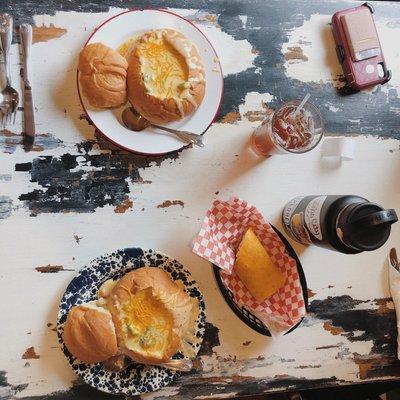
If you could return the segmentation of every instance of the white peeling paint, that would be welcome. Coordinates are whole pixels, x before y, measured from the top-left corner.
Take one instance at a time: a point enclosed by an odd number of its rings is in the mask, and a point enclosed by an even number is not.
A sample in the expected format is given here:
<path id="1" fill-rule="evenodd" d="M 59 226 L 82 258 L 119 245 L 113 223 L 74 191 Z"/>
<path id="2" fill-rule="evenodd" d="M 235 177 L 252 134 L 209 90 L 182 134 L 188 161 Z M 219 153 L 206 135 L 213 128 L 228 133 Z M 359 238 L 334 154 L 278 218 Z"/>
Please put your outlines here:
<path id="1" fill-rule="evenodd" d="M 330 106 L 328 107 L 330 111 L 334 112 L 338 112 L 339 110 L 339 108 L 332 105 L 328 105 Z"/>
<path id="2" fill-rule="evenodd" d="M 211 25 L 199 25 L 198 27 L 200 28 L 212 43 L 219 57 L 224 76 L 226 76 L 239 73 L 249 68 L 254 67 L 253 63 L 257 55 L 252 53 L 252 45 L 246 40 L 236 40 L 230 35 L 222 31 L 219 27 Z"/>
<path id="3" fill-rule="evenodd" d="M 217 53 L 221 64 L 224 76 L 238 73 L 250 68 L 254 67 L 253 62 L 257 55 L 252 53 L 252 45 L 246 40 L 237 40 L 232 36 L 222 31 L 217 21 L 218 15 L 211 14 L 200 10 L 189 9 L 189 10 L 173 8 L 172 11 L 181 15 L 195 23 L 200 30 L 204 33 L 211 42 Z M 244 27 L 247 21 L 247 16 L 239 16 Z"/>
<path id="4" fill-rule="evenodd" d="M 248 92 L 245 97 L 245 101 L 239 107 L 239 111 L 242 116 L 249 111 L 259 111 L 264 110 L 263 103 L 267 104 L 273 100 L 274 96 L 267 92 L 265 93 L 252 92 Z"/>
<path id="5" fill-rule="evenodd" d="M 301 26 L 293 29 L 288 35 L 288 42 L 283 44 L 282 49 L 283 54 L 289 53 L 289 47 L 301 47 L 304 55 L 308 59 L 307 61 L 297 60 L 286 60 L 284 66 L 288 77 L 305 82 L 331 82 L 343 73 L 336 56 L 334 40 L 331 32 L 330 21 L 332 17 L 328 15 L 312 14 L 310 19 L 305 21 Z"/>
<path id="6" fill-rule="evenodd" d="M 392 77 L 388 84 L 381 87 L 386 91 L 390 88 L 395 88 L 399 94 L 400 88 L 400 48 L 399 44 L 400 30 L 400 24 L 394 24 L 392 19 L 379 18 L 376 23 L 378 32 L 388 69 L 392 70 Z"/>
<path id="7" fill-rule="evenodd" d="M 247 24 L 248 16 L 246 15 L 239 15 L 239 17 L 242 23 L 243 28 L 245 28 Z"/>

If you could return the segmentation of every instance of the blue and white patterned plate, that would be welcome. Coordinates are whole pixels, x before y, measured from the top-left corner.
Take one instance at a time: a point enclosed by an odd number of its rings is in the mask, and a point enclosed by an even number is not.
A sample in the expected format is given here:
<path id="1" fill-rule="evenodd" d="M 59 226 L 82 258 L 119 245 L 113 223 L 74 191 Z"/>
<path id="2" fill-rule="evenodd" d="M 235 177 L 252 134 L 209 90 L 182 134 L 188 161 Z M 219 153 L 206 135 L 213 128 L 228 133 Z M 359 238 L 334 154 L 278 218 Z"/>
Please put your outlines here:
<path id="1" fill-rule="evenodd" d="M 204 333 L 205 327 L 205 307 L 203 297 L 191 275 L 179 262 L 153 250 L 143 250 L 139 248 L 127 248 L 100 257 L 92 261 L 86 266 L 82 268 L 69 284 L 60 303 L 57 324 L 57 335 L 63 351 L 76 374 L 90 385 L 102 391 L 115 394 L 124 394 L 128 396 L 132 396 L 157 390 L 167 385 L 178 377 L 181 373 L 157 366 L 151 366 L 140 364 L 131 364 L 126 370 L 119 372 L 112 372 L 104 369 L 102 363 L 90 364 L 82 363 L 71 355 L 63 343 L 62 336 L 67 315 L 71 307 L 96 299 L 98 290 L 102 283 L 109 279 L 118 279 L 131 270 L 146 266 L 159 267 L 166 271 L 174 281 L 179 281 L 183 283 L 185 292 L 198 300 L 200 311 L 195 327 L 196 343 L 191 343 L 195 354 L 199 351 Z M 173 358 L 179 358 L 183 356 L 178 353 Z"/>

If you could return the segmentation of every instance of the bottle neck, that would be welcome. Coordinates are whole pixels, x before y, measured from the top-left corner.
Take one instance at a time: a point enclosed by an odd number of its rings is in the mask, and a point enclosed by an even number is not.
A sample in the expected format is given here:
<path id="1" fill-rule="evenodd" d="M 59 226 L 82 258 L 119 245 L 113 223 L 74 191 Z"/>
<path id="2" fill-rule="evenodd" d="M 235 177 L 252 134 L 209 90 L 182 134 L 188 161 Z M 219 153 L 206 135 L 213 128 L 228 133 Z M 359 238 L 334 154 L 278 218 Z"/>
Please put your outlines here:
<path id="1" fill-rule="evenodd" d="M 345 246 L 351 250 L 362 251 L 362 249 L 360 249 L 352 245 L 346 241 L 345 233 L 343 229 L 344 224 L 347 219 L 347 217 L 353 209 L 357 206 L 363 202 L 358 202 L 356 203 L 352 203 L 348 204 L 341 209 L 337 215 L 335 223 L 335 228 L 336 234 L 341 243 Z"/>

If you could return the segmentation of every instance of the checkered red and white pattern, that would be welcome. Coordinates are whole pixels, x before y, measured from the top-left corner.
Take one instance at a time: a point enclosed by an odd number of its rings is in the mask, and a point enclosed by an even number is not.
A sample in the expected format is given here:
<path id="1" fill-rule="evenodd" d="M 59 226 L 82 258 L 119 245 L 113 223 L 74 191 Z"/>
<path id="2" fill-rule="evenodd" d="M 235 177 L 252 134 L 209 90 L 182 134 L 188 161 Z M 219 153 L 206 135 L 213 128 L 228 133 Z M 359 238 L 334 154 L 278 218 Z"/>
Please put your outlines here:
<path id="1" fill-rule="evenodd" d="M 222 268 L 221 276 L 223 283 L 233 294 L 235 301 L 240 308 L 244 306 L 261 320 L 268 328 L 273 336 L 278 336 L 284 333 L 299 322 L 306 312 L 302 290 L 295 260 L 286 253 L 285 246 L 279 237 L 254 206 L 250 206 L 244 200 L 233 198 L 227 202 L 215 200 L 207 213 L 200 231 L 193 243 L 193 252 Z M 261 303 L 254 299 L 237 275 L 233 272 L 236 250 L 245 231 L 251 227 L 264 246 L 274 263 L 286 277 L 286 283 L 278 292 Z"/>

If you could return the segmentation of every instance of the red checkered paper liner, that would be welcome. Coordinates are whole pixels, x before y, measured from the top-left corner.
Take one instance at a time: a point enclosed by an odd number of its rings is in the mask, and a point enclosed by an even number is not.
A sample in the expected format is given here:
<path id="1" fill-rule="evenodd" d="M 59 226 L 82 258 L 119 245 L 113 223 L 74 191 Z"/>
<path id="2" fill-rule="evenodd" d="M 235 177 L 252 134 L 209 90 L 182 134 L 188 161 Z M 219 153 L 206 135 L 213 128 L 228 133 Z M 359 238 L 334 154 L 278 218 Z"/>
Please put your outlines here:
<path id="1" fill-rule="evenodd" d="M 253 206 L 248 205 L 246 201 L 236 198 L 227 201 L 215 200 L 207 213 L 200 231 L 193 243 L 193 252 L 221 268 L 220 275 L 225 286 L 232 292 L 234 300 L 239 308 L 245 307 L 265 324 L 273 336 L 280 336 L 297 324 L 306 313 L 305 304 L 296 261 L 287 254 L 285 246 L 270 224 L 266 222 L 260 212 Z M 245 232 L 250 226 L 264 246 L 275 266 L 279 267 L 286 278 L 285 285 L 278 290 L 274 295 L 260 303 L 253 297 L 233 270 L 235 259 L 236 250 Z"/>

